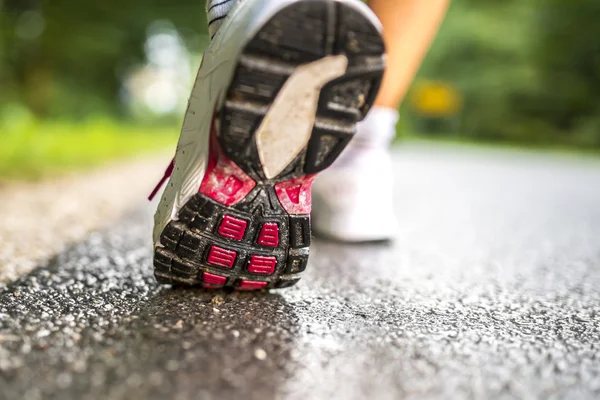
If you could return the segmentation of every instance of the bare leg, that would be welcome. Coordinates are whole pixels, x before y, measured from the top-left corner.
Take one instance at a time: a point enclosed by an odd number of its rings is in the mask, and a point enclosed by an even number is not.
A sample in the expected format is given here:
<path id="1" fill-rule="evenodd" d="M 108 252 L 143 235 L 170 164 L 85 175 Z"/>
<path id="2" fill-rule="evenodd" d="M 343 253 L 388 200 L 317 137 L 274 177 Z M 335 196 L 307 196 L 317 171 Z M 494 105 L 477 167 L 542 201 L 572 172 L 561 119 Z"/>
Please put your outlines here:
<path id="1" fill-rule="evenodd" d="M 450 0 L 369 0 L 369 4 L 383 24 L 384 34 L 388 54 L 387 63 L 387 69 L 379 95 L 376 101 L 376 106 L 397 109 L 411 84 L 435 36 L 447 10 Z"/>

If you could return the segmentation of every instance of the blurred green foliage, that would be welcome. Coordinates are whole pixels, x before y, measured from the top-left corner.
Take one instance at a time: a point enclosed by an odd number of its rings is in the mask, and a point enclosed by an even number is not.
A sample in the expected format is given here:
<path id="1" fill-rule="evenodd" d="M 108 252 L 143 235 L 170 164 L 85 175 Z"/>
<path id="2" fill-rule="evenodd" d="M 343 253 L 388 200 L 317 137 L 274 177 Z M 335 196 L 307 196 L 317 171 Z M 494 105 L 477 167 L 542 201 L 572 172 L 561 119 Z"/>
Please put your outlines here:
<path id="1" fill-rule="evenodd" d="M 453 127 L 462 137 L 523 143 L 600 147 L 600 15 L 600 0 L 454 0 L 448 17 L 420 74 L 422 78 L 440 80 L 454 85 L 464 96 L 464 106 Z M 157 20 L 172 21 L 192 52 L 199 52 L 206 44 L 206 25 L 203 2 L 195 0 L 85 0 L 0 0 L 0 110 L 4 104 L 22 104 L 38 118 L 69 118 L 74 120 L 98 113 L 130 119 L 121 103 L 122 80 L 127 71 L 145 61 L 143 48 L 149 24 Z"/>
<path id="2" fill-rule="evenodd" d="M 460 135 L 478 139 L 547 145 L 600 146 L 600 39 L 600 1 L 594 0 L 454 0 L 448 16 L 421 72 L 421 77 L 453 83 L 464 96 L 464 106 L 459 119 L 458 128 Z"/>
<path id="3" fill-rule="evenodd" d="M 36 179 L 64 173 L 72 170 L 97 166 L 108 160 L 168 148 L 173 148 L 176 140 L 175 131 L 159 127 L 143 126 L 136 124 L 117 122 L 114 118 L 98 117 L 90 117 L 78 122 L 67 120 L 40 121 L 23 108 L 12 107 L 3 111 L 0 121 L 0 181 L 7 179 Z"/>
<path id="4" fill-rule="evenodd" d="M 16 101 L 26 105 L 35 114 L 42 117 L 67 116 L 75 118 L 101 111 L 115 115 L 122 115 L 119 99 L 123 75 L 131 68 L 144 62 L 144 44 L 150 24 L 158 20 L 169 20 L 175 25 L 185 40 L 193 47 L 200 47 L 206 24 L 203 1 L 193 0 L 84 0 L 2 0 L 0 6 L 0 102 Z"/>

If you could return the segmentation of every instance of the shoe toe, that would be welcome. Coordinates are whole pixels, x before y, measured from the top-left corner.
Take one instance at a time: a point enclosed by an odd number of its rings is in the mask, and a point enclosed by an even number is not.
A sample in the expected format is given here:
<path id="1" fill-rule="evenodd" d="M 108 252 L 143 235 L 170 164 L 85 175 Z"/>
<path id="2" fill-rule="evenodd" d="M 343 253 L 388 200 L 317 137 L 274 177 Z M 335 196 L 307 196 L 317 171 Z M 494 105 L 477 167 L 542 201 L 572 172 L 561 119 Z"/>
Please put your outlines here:
<path id="1" fill-rule="evenodd" d="M 312 223 L 313 231 L 318 235 L 336 240 L 348 242 L 365 242 L 393 240 L 398 230 L 397 220 L 394 211 L 391 190 L 387 190 L 376 192 L 370 189 L 368 185 L 354 179 L 336 176 L 333 182 L 318 181 L 313 192 L 313 202 Z M 343 186 L 343 193 L 335 190 L 335 184 Z"/>

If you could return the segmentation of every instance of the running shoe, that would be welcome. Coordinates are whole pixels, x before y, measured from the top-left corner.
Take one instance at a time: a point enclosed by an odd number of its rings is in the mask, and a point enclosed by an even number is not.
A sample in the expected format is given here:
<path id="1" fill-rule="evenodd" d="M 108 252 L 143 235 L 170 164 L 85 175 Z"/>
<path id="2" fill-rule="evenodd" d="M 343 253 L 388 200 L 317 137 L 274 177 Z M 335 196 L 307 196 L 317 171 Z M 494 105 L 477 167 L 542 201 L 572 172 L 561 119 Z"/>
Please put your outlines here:
<path id="1" fill-rule="evenodd" d="M 373 107 L 365 119 L 358 124 L 356 135 L 333 165 L 317 177 L 313 185 L 312 228 L 316 236 L 342 242 L 353 243 L 390 242 L 397 237 L 399 230 L 394 204 L 394 181 L 393 166 L 390 145 L 395 135 L 395 127 L 398 120 L 398 114 L 396 110 L 379 107 Z"/>
<path id="2" fill-rule="evenodd" d="M 205 53 L 191 94 L 174 161 L 167 173 L 170 178 L 155 215 L 154 242 L 154 269 L 157 280 L 166 284 L 250 290 L 290 287 L 296 283 L 307 266 L 310 241 L 311 184 L 318 173 L 332 164 L 355 134 L 355 124 L 364 118 L 375 99 L 383 76 L 385 59 L 380 23 L 368 7 L 359 0 L 244 0 L 232 10 L 222 23 Z"/>

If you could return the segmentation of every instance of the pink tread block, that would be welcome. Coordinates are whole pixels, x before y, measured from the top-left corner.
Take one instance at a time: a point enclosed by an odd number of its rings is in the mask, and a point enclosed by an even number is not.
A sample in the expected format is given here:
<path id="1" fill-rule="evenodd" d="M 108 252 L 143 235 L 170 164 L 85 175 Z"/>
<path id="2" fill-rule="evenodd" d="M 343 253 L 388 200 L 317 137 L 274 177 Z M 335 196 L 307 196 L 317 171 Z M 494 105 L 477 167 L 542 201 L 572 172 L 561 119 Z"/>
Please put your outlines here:
<path id="1" fill-rule="evenodd" d="M 239 290 L 257 290 L 266 287 L 267 283 L 267 282 L 254 281 L 242 280 L 237 288 Z"/>
<path id="2" fill-rule="evenodd" d="M 231 206 L 236 204 L 244 198 L 253 189 L 256 184 L 240 167 L 226 157 L 222 149 L 216 136 L 216 118 L 213 117 L 211 128 L 211 133 L 208 165 L 203 179 L 200 186 L 199 191 L 205 195 L 218 202 L 227 206 Z"/>
<path id="3" fill-rule="evenodd" d="M 237 253 L 235 251 L 231 250 L 224 249 L 217 246 L 212 246 L 210 250 L 207 258 L 207 262 L 212 265 L 217 266 L 228 268 L 232 268 L 234 264 L 236 257 Z"/>
<path id="4" fill-rule="evenodd" d="M 315 175 L 306 175 L 289 180 L 277 183 L 274 187 L 279 201 L 283 207 L 288 213 L 293 215 L 302 214 L 309 214 L 311 210 L 311 187 L 315 177 Z"/>
<path id="5" fill-rule="evenodd" d="M 257 242 L 260 245 L 272 247 L 277 247 L 279 244 L 279 228 L 277 223 L 266 223 L 262 226 Z"/>
<path id="6" fill-rule="evenodd" d="M 211 286 L 220 286 L 224 285 L 227 279 L 226 277 L 206 272 L 204 272 L 203 276 L 203 280 L 204 284 Z"/>
<path id="7" fill-rule="evenodd" d="M 229 215 L 224 215 L 224 216 L 218 230 L 219 235 L 228 238 L 239 241 L 243 239 L 246 229 L 247 225 L 247 221 L 240 219 L 234 217 Z"/>
<path id="8" fill-rule="evenodd" d="M 250 261 L 248 268 L 248 271 L 253 273 L 269 275 L 274 272 L 277 261 L 276 257 L 270 256 L 264 256 L 252 255 Z"/>

